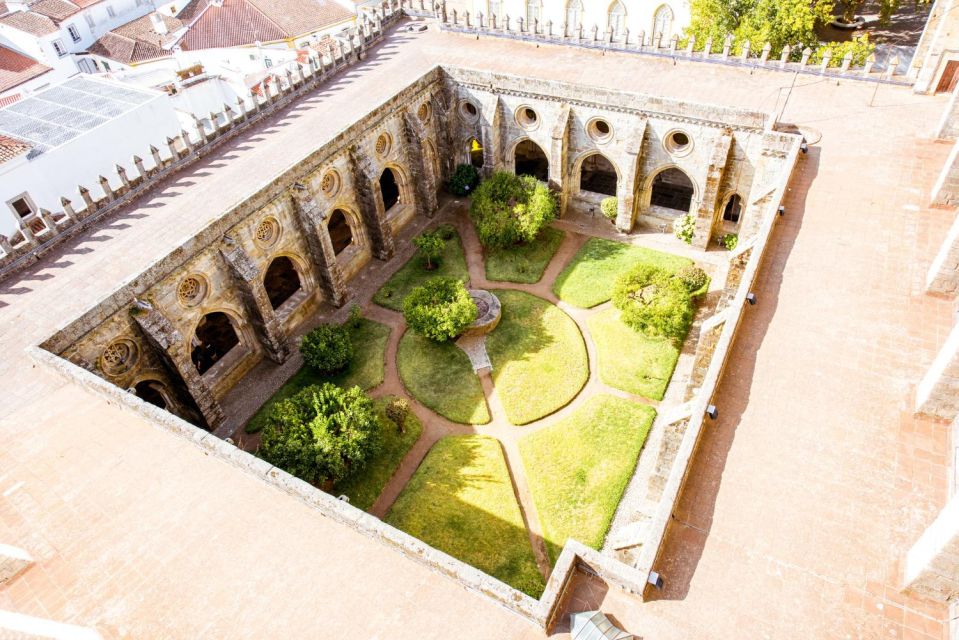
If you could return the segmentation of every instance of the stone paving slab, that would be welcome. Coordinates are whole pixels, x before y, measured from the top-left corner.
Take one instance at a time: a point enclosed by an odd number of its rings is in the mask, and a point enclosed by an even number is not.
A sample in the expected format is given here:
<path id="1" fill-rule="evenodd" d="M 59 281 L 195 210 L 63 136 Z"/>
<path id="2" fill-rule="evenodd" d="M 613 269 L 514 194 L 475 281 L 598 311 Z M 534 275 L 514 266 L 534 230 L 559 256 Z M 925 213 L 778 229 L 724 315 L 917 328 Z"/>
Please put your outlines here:
<path id="1" fill-rule="evenodd" d="M 486 341 L 485 336 L 465 336 L 456 340 L 455 344 L 467 354 L 473 367 L 474 372 L 478 372 L 485 369 L 492 370 L 492 366 L 486 348 Z"/>

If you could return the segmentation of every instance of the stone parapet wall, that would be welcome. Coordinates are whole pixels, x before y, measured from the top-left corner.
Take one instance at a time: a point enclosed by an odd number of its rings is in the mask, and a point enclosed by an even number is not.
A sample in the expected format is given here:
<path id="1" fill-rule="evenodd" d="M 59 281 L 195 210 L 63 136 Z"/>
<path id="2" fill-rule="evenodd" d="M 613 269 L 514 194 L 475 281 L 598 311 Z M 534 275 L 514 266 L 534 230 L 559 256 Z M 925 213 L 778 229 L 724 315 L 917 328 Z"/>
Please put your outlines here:
<path id="1" fill-rule="evenodd" d="M 667 40 L 653 33 L 630 33 L 628 29 L 615 35 L 609 27 L 571 28 L 564 24 L 542 23 L 526 24 L 524 17 L 472 14 L 468 11 L 447 10 L 445 2 L 438 4 L 433 12 L 429 12 L 430 0 L 402 0 L 403 11 L 410 15 L 434 17 L 444 30 L 478 36 L 501 37 L 524 41 L 605 50 L 731 66 L 824 76 L 842 80 L 855 80 L 911 86 L 913 79 L 900 69 L 901 58 L 894 54 L 888 60 L 871 54 L 863 65 L 854 65 L 851 54 L 840 60 L 833 60 L 829 52 L 815 62 L 812 49 L 786 46 L 782 51 L 773 51 L 770 43 L 735 42 L 732 33 L 721 40 L 700 42 L 691 37 L 682 42 L 676 34 Z"/>
<path id="2" fill-rule="evenodd" d="M 146 194 L 169 177 L 212 153 L 238 134 L 267 119 L 324 84 L 340 72 L 361 60 L 364 49 L 381 41 L 385 35 L 385 29 L 403 16 L 393 2 L 373 19 L 366 18 L 350 37 L 350 47 L 338 49 L 335 55 L 315 69 L 311 64 L 301 65 L 298 73 L 287 72 L 285 83 L 263 96 L 252 94 L 235 105 L 224 105 L 223 112 L 211 113 L 212 128 L 205 128 L 199 123 L 190 131 L 183 130 L 180 136 L 167 139 L 166 147 L 144 149 L 143 158 L 134 156 L 137 175 L 130 176 L 121 164 L 117 164 L 117 176 L 101 176 L 94 190 L 100 192 L 99 198 L 86 186 L 78 185 L 78 194 L 61 197 L 62 210 L 53 212 L 44 210 L 21 221 L 20 238 L 0 237 L 0 281 L 37 260 L 64 241 L 91 227 Z"/>

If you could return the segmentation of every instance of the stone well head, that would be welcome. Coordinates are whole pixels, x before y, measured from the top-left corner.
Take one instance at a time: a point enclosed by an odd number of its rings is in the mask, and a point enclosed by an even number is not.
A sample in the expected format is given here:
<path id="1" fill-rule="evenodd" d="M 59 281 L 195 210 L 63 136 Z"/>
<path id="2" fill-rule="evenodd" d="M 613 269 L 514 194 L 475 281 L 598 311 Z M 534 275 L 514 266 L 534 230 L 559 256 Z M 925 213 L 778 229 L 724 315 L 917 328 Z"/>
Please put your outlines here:
<path id="1" fill-rule="evenodd" d="M 477 319 L 462 333 L 462 336 L 479 336 L 487 334 L 494 330 L 500 321 L 501 313 L 501 304 L 497 297 L 488 291 L 482 290 L 470 289 L 469 295 L 477 307 L 478 313 Z"/>

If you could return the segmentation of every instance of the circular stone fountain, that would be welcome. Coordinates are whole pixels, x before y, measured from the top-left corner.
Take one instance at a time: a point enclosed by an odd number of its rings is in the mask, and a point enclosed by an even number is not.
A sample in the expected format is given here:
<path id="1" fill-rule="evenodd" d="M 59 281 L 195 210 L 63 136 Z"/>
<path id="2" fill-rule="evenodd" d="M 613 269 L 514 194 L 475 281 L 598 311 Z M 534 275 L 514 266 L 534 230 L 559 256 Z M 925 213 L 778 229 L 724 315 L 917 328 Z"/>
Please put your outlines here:
<path id="1" fill-rule="evenodd" d="M 477 319 L 460 335 L 464 337 L 475 336 L 482 336 L 489 333 L 494 330 L 500 321 L 501 313 L 501 304 L 497 297 L 488 291 L 472 289 L 468 291 L 471 298 L 477 307 L 478 313 Z"/>

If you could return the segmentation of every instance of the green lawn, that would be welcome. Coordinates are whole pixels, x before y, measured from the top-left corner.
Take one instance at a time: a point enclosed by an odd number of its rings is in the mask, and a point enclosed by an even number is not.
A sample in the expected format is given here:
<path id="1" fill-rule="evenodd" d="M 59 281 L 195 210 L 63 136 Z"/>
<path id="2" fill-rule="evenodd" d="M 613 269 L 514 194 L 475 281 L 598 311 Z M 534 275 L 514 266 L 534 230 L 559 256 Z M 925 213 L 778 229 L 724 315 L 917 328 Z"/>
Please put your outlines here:
<path id="1" fill-rule="evenodd" d="M 553 291 L 562 300 L 578 307 L 585 308 L 593 307 L 610 299 L 617 277 L 625 270 L 640 262 L 656 265 L 673 273 L 684 265 L 693 264 L 692 260 L 645 248 L 598 238 L 590 238 L 554 282 Z"/>
<path id="2" fill-rule="evenodd" d="M 544 580 L 538 570 L 530 542 L 514 492 L 500 444 L 495 438 L 478 435 L 446 437 L 435 444 L 393 506 L 386 519 L 388 523 L 534 597 L 539 597 L 544 589 Z"/>
<path id="3" fill-rule="evenodd" d="M 653 338 L 632 329 L 620 321 L 618 309 L 609 308 L 591 316 L 587 321 L 589 331 L 596 346 L 600 379 L 606 384 L 624 391 L 656 400 L 662 400 L 678 359 L 679 351 L 668 338 Z"/>
<path id="4" fill-rule="evenodd" d="M 601 548 L 619 502 L 633 472 L 640 452 L 655 416 L 655 409 L 606 394 L 591 398 L 579 407 L 573 415 L 553 426 L 524 437 L 519 446 L 527 478 L 542 528 L 551 562 L 555 563 L 567 539 L 571 538 L 596 549 Z"/>
<path id="5" fill-rule="evenodd" d="M 373 301 L 381 306 L 401 312 L 404 299 L 412 289 L 423 284 L 429 278 L 441 276 L 460 278 L 465 284 L 469 279 L 467 266 L 463 249 L 458 234 L 452 229 L 453 237 L 446 242 L 445 251 L 439 262 L 439 266 L 431 271 L 425 270 L 424 263 L 416 254 L 382 286 L 373 297 Z"/>
<path id="6" fill-rule="evenodd" d="M 575 322 L 557 307 L 542 298 L 518 291 L 496 290 L 495 294 L 502 303 L 502 318 L 497 328 L 487 337 L 486 345 L 493 367 L 493 377 L 496 388 L 510 422 L 517 425 L 526 424 L 554 412 L 572 400 L 588 380 L 588 360 L 584 340 Z"/>
<path id="7" fill-rule="evenodd" d="M 534 242 L 505 249 L 486 249 L 485 275 L 488 280 L 533 284 L 541 279 L 547 266 L 563 240 L 565 234 L 558 229 L 546 228 Z"/>
<path id="8" fill-rule="evenodd" d="M 269 411 L 275 403 L 291 396 L 305 387 L 324 382 L 331 382 L 344 387 L 358 386 L 365 390 L 375 387 L 383 382 L 385 373 L 385 353 L 390 331 L 389 327 L 367 319 L 361 319 L 357 327 L 349 329 L 354 348 L 354 357 L 349 367 L 341 373 L 331 376 L 323 376 L 304 365 L 254 414 L 245 427 L 246 433 L 256 433 L 266 425 L 266 419 Z"/>
<path id="9" fill-rule="evenodd" d="M 437 343 L 408 330 L 400 341 L 397 356 L 398 372 L 407 391 L 422 404 L 452 421 L 463 424 L 484 424 L 490 422 L 490 417 L 481 385 L 466 354 L 451 342 Z"/>
<path id="10" fill-rule="evenodd" d="M 335 494 L 346 494 L 350 499 L 350 504 L 362 510 L 368 510 L 374 503 L 409 450 L 418 439 L 422 431 L 422 425 L 413 413 L 409 413 L 405 421 L 405 432 L 401 433 L 394 423 L 385 416 L 385 408 L 390 398 L 379 398 L 374 401 L 377 411 L 383 439 L 382 449 L 357 476 L 337 485 L 335 489 Z"/>

